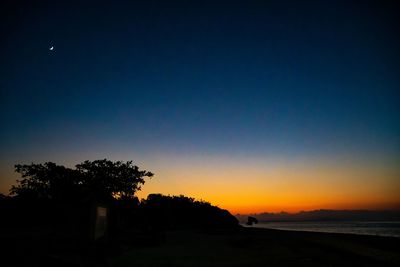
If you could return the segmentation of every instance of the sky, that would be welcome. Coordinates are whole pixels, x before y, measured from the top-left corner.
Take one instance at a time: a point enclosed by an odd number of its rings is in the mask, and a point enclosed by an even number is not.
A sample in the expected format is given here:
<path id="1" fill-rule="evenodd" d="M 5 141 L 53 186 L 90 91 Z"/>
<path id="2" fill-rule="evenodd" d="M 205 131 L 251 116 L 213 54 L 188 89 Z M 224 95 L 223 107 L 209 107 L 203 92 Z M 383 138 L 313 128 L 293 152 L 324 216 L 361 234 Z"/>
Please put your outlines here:
<path id="1" fill-rule="evenodd" d="M 155 176 L 144 185 L 138 197 L 146 197 L 148 193 L 183 194 L 205 200 L 235 213 L 308 210 L 324 208 L 339 209 L 400 209 L 400 74 L 399 4 L 387 1 L 33 1 L 5 1 L 2 16 L 2 41 L 0 47 L 0 192 L 6 194 L 18 176 L 13 169 L 14 164 L 51 161 L 71 167 L 87 159 L 133 160 L 139 167 L 154 172 Z"/>

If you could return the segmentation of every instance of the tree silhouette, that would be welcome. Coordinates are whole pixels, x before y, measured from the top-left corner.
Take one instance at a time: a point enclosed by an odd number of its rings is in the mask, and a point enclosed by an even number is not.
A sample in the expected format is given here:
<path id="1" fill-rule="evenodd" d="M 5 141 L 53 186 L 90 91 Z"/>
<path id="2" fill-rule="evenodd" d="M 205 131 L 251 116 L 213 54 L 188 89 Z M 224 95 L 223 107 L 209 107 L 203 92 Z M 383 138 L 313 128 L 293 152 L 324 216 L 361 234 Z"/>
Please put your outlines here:
<path id="1" fill-rule="evenodd" d="M 26 198 L 41 198 L 52 199 L 63 198 L 65 194 L 74 195 L 77 191 L 80 184 L 82 184 L 79 173 L 75 170 L 61 166 L 51 162 L 47 162 L 43 164 L 15 165 L 15 171 L 21 174 L 23 180 L 17 180 L 17 185 L 12 186 L 10 190 L 10 194 Z"/>
<path id="2" fill-rule="evenodd" d="M 76 169 L 82 178 L 82 185 L 86 190 L 93 191 L 93 190 L 101 195 L 114 197 L 120 199 L 130 199 L 134 198 L 134 193 L 141 189 L 141 185 L 145 183 L 145 177 L 152 177 L 153 173 L 144 170 L 142 171 L 130 161 L 125 162 L 119 161 L 114 162 L 104 159 L 105 160 L 85 161 L 80 164 L 76 165 Z"/>
<path id="3" fill-rule="evenodd" d="M 254 224 L 258 224 L 258 220 L 254 217 L 248 216 L 248 222 L 247 220 L 246 225 L 252 226 Z"/>
<path id="4" fill-rule="evenodd" d="M 147 219 L 144 225 L 156 228 L 176 229 L 193 228 L 234 228 L 238 227 L 238 220 L 226 210 L 224 210 L 209 203 L 204 201 L 198 201 L 193 198 L 182 195 L 176 196 L 167 196 L 160 194 L 151 194 L 140 203 L 142 216 L 140 217 Z"/>
<path id="5" fill-rule="evenodd" d="M 145 182 L 146 177 L 152 177 L 153 173 L 141 170 L 130 161 L 125 162 L 121 161 L 111 161 L 103 158 L 103 160 L 85 161 L 77 165 L 75 169 L 68 168 L 51 162 L 47 162 L 43 164 L 15 165 L 15 171 L 21 174 L 23 180 L 17 180 L 17 185 L 13 186 L 10 191 L 11 195 L 32 198 L 59 199 L 83 197 L 89 194 L 95 194 L 101 197 L 110 197 L 122 199 L 133 199 L 136 191 L 140 189 Z"/>

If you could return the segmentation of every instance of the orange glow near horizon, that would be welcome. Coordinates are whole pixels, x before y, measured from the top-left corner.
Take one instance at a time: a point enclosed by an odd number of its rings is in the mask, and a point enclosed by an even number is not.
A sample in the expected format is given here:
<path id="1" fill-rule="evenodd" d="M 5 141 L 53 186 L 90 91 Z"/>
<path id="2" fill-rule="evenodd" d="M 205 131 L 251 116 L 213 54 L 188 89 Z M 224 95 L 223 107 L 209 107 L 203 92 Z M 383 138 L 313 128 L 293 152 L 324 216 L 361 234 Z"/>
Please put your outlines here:
<path id="1" fill-rule="evenodd" d="M 149 170 L 155 173 L 154 177 L 146 182 L 141 191 L 137 194 L 139 198 L 146 198 L 149 193 L 159 193 L 167 195 L 184 195 L 207 201 L 212 204 L 228 210 L 233 214 L 259 213 L 264 212 L 294 212 L 321 209 L 400 209 L 400 164 L 380 164 L 376 160 L 368 162 L 360 162 L 329 159 L 287 160 L 271 158 L 238 158 L 199 156 L 187 155 L 187 157 L 166 155 L 160 155 L 156 157 L 146 158 L 136 162 L 141 169 Z M 5 194 L 13 182 L 20 177 L 15 172 L 9 180 L 3 179 L 2 190 Z M 119 158 L 136 158 L 131 155 L 119 155 L 115 160 Z M 73 167 L 77 162 L 67 162 L 67 166 Z"/>
<path id="2" fill-rule="evenodd" d="M 400 191 L 399 170 L 395 167 L 381 166 L 370 164 L 341 163 L 329 164 L 322 162 L 284 163 L 284 162 L 269 164 L 255 161 L 247 164 L 240 164 L 222 159 L 213 159 L 206 161 L 202 160 L 188 161 L 178 164 L 161 164 L 160 169 L 154 178 L 147 182 L 138 196 L 143 199 L 150 193 L 159 193 L 173 195 L 182 194 L 204 200 L 227 210 L 234 214 L 269 212 L 297 212 L 303 210 L 328 209 L 400 209 Z"/>

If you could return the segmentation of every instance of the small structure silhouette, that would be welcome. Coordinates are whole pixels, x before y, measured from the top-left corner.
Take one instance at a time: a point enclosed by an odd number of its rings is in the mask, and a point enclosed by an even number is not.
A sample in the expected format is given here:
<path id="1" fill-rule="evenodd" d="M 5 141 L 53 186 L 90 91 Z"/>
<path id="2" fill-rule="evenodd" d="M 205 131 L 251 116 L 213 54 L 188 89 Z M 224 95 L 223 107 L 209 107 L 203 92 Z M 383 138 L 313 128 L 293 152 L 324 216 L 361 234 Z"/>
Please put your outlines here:
<path id="1" fill-rule="evenodd" d="M 254 217 L 249 216 L 248 218 L 248 222 L 247 220 L 246 225 L 252 226 L 254 224 L 258 224 L 258 220 Z"/>

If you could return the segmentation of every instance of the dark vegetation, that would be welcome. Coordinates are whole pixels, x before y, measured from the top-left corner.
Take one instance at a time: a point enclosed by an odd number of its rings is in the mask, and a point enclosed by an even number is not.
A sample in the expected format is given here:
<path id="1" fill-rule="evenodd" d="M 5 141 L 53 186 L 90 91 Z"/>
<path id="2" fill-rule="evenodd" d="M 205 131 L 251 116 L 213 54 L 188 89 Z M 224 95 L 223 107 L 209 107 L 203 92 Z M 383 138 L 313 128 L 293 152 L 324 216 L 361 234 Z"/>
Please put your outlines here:
<path id="1" fill-rule="evenodd" d="M 11 226 L 32 225 L 50 225 L 64 224 L 68 225 L 71 221 L 71 217 L 78 218 L 86 217 L 80 213 L 85 213 L 84 207 L 92 202 L 109 207 L 110 214 L 111 231 L 119 230 L 123 228 L 163 229 L 174 229 L 198 227 L 204 228 L 223 227 L 236 227 L 238 223 L 237 219 L 228 212 L 203 201 L 197 201 L 192 198 L 184 196 L 166 196 L 159 194 L 150 194 L 147 199 L 140 201 L 134 194 L 145 182 L 145 178 L 153 177 L 153 173 L 141 170 L 130 162 L 113 162 L 108 160 L 84 161 L 73 169 L 49 162 L 42 164 L 16 165 L 15 169 L 23 177 L 10 189 L 11 197 L 2 196 L 0 205 L 4 213 L 9 214 L 2 223 Z"/>
<path id="2" fill-rule="evenodd" d="M 72 169 L 50 162 L 42 164 L 16 165 L 15 170 L 22 175 L 22 179 L 17 181 L 17 185 L 13 186 L 10 191 L 11 195 L 19 198 L 30 199 L 46 199 L 66 201 L 72 201 L 82 199 L 94 194 L 98 197 L 104 199 L 112 198 L 119 199 L 133 199 L 136 191 L 141 189 L 146 177 L 151 178 L 153 173 L 141 170 L 130 161 L 126 162 L 118 161 L 114 162 L 104 159 L 105 160 L 85 161 Z"/>
<path id="3" fill-rule="evenodd" d="M 202 201 L 196 201 L 192 198 L 182 196 L 164 196 L 160 194 L 150 194 L 148 198 L 140 203 L 140 214 L 139 218 L 145 218 L 147 221 L 142 225 L 150 225 L 155 228 L 174 229 L 197 228 L 224 228 L 222 229 L 238 227 L 238 220 L 227 211 L 211 205 L 210 203 Z"/>
<path id="4" fill-rule="evenodd" d="M 254 217 L 250 216 L 249 215 L 246 223 L 246 225 L 251 226 L 254 224 L 258 224 L 258 220 Z"/>
<path id="5" fill-rule="evenodd" d="M 140 201 L 134 194 L 145 182 L 145 178 L 151 178 L 153 173 L 140 169 L 131 162 L 114 162 L 105 160 L 85 161 L 72 169 L 49 162 L 42 164 L 16 165 L 15 170 L 23 177 L 10 189 L 10 196 L 0 195 L 1 230 L 0 237 L 3 245 L 1 249 L 7 256 L 4 260 L 7 265 L 18 266 L 62 265 L 62 262 L 86 266 L 97 265 L 108 257 L 121 252 L 123 246 L 153 246 L 165 242 L 165 232 L 169 230 L 190 229 L 206 230 L 217 229 L 233 229 L 239 227 L 238 220 L 227 211 L 214 206 L 209 203 L 184 196 L 166 196 L 159 194 L 152 194 Z M 107 211 L 107 230 L 100 238 L 94 238 L 93 233 L 97 223 L 95 211 L 98 206 L 105 207 Z M 22 252 L 26 257 L 17 257 Z"/>
<path id="6" fill-rule="evenodd" d="M 166 196 L 159 194 L 152 194 L 140 201 L 134 194 L 145 183 L 145 179 L 154 176 L 151 172 L 141 170 L 130 162 L 113 162 L 106 160 L 86 161 L 72 169 L 52 163 L 24 165 L 17 165 L 15 170 L 22 175 L 22 180 L 12 187 L 10 196 L 0 195 L 0 250 L 2 254 L 1 266 L 166 266 L 400 266 L 400 239 L 385 237 L 363 236 L 285 231 L 238 227 L 238 220 L 227 211 L 214 206 L 209 203 L 184 196 Z M 107 232 L 100 238 L 96 239 L 90 234 L 93 227 L 93 208 L 98 206 L 107 207 Z M 257 219 L 253 217 L 246 217 L 249 224 L 257 224 Z"/>

